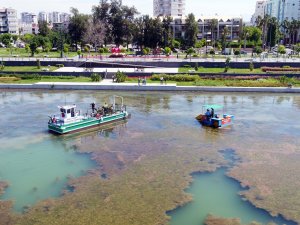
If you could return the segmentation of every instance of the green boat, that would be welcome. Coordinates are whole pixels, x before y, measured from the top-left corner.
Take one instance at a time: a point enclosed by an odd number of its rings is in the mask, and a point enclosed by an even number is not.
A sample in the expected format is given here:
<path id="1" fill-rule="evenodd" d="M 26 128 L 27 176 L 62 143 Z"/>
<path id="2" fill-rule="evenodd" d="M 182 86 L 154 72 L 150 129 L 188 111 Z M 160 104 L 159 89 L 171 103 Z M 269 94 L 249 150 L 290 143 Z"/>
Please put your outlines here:
<path id="1" fill-rule="evenodd" d="M 102 107 L 96 108 L 96 104 L 94 103 L 91 104 L 91 113 L 87 112 L 83 116 L 80 111 L 76 109 L 76 105 L 71 105 L 59 106 L 60 114 L 56 116 L 50 116 L 48 123 L 48 130 L 53 133 L 58 134 L 64 134 L 77 132 L 83 130 L 102 125 L 115 122 L 119 120 L 123 120 L 128 119 L 129 115 L 124 104 L 123 106 L 123 97 L 117 96 L 113 96 L 113 103 L 110 107 L 105 103 Z M 116 104 L 116 98 L 121 98 L 121 104 Z"/>

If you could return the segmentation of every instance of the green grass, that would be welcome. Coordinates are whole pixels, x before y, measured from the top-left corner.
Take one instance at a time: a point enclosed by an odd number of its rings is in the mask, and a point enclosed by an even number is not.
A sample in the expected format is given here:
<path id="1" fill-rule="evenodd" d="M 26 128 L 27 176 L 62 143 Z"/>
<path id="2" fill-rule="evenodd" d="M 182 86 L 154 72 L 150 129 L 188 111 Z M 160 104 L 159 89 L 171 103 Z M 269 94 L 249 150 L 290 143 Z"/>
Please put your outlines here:
<path id="1" fill-rule="evenodd" d="M 27 79 L 21 78 L 17 76 L 10 76 L 8 77 L 0 77 L 0 83 L 4 83 L 21 84 L 31 84 L 39 82 L 92 82 L 90 77 L 80 77 L 62 76 L 43 76 L 39 78 L 32 78 L 32 75 L 31 77 Z M 24 75 L 21 76 L 24 77 Z"/>
<path id="2" fill-rule="evenodd" d="M 47 67 L 49 66 L 41 66 L 41 69 L 39 69 L 38 70 L 37 66 L 5 66 L 3 70 L 1 71 L 4 72 L 40 72 L 44 70 L 42 70 L 43 68 L 47 68 L 50 70 L 48 71 L 53 71 L 59 68 L 56 67 L 54 66 Z"/>
<path id="3" fill-rule="evenodd" d="M 24 48 L 13 48 L 12 50 L 8 48 L 0 48 L 0 57 L 31 57 L 31 53 L 30 52 L 26 52 Z M 52 58 L 59 58 L 60 56 L 60 52 L 48 52 L 50 53 L 44 52 L 38 53 L 40 54 L 35 53 L 34 57 L 41 58 L 47 57 Z M 75 52 L 70 52 L 65 54 L 63 54 L 67 57 L 72 57 L 77 56 L 77 53 Z"/>
<path id="4" fill-rule="evenodd" d="M 230 70 L 226 73 L 231 73 L 248 74 L 262 74 L 265 73 L 260 70 L 262 69 L 255 69 L 252 71 L 251 71 L 248 69 L 228 69 Z M 197 72 L 196 70 L 195 72 L 204 73 L 224 73 L 224 68 L 205 68 L 199 67 Z M 194 68 L 188 68 L 182 67 L 178 69 L 179 74 L 180 73 L 188 73 L 190 69 L 191 70 L 194 70 Z"/>

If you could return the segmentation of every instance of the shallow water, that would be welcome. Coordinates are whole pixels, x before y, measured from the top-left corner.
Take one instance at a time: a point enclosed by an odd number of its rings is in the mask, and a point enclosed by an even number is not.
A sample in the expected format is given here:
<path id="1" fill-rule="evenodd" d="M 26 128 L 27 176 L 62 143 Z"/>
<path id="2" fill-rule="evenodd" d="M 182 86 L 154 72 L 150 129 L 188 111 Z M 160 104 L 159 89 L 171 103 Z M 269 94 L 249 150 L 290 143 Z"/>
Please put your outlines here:
<path id="1" fill-rule="evenodd" d="M 300 133 L 299 123 L 294 123 L 300 112 L 300 95 L 237 94 L 167 93 L 150 92 L 142 93 L 125 93 L 77 91 L 71 92 L 15 92 L 9 91 L 0 93 L 0 113 L 2 117 L 0 125 L 0 180 L 5 180 L 11 185 L 0 199 L 15 199 L 15 210 L 21 211 L 22 207 L 50 197 L 58 197 L 66 187 L 68 175 L 76 177 L 84 175 L 87 170 L 97 167 L 95 162 L 89 159 L 89 155 L 77 153 L 75 146 L 78 141 L 89 143 L 81 146 L 85 152 L 102 149 L 106 149 L 98 154 L 104 171 L 99 172 L 99 180 L 109 178 L 111 174 L 124 168 L 128 162 L 136 160 L 142 155 L 156 153 L 155 146 L 168 146 L 163 151 L 172 151 L 172 146 L 180 146 L 190 151 L 198 151 L 207 147 L 220 146 L 218 150 L 230 147 L 234 144 L 245 141 L 262 142 L 269 139 L 275 144 L 285 141 L 282 137 L 294 138 L 299 137 Z M 195 175 L 195 181 L 188 191 L 194 194 L 199 201 L 191 203 L 172 214 L 172 224 L 200 224 L 207 213 L 212 213 L 218 216 L 229 216 L 240 217 L 245 222 L 256 220 L 260 222 L 269 221 L 270 217 L 267 213 L 256 209 L 236 195 L 241 189 L 238 184 L 224 176 L 224 170 L 219 170 L 215 173 Z M 92 101 L 101 102 L 107 101 L 112 94 L 117 94 L 123 96 L 130 112 L 132 117 L 127 124 L 117 125 L 115 129 L 107 131 L 98 130 L 71 136 L 53 136 L 47 132 L 47 126 L 48 116 L 57 113 L 57 106 L 66 103 L 75 103 L 84 111 Z M 236 115 L 235 125 L 222 130 L 217 130 L 201 127 L 194 118 L 201 110 L 203 104 L 224 104 L 226 112 Z M 142 134 L 149 137 L 153 144 L 153 149 L 148 146 L 144 147 L 145 140 L 135 138 L 136 143 L 131 143 L 130 138 L 137 137 Z M 204 198 L 213 195 L 216 193 L 216 201 L 213 205 L 207 204 L 212 200 Z M 223 189 L 213 189 L 220 187 L 213 182 L 222 183 Z M 128 144 L 125 149 L 122 145 L 127 137 Z M 230 208 L 226 202 L 230 200 Z"/>
<path id="2" fill-rule="evenodd" d="M 208 214 L 215 215 L 224 218 L 239 218 L 243 224 L 248 224 L 254 221 L 266 224 L 270 222 L 274 222 L 277 224 L 296 225 L 297 224 L 285 220 L 281 217 L 271 217 L 266 211 L 256 208 L 248 202 L 243 200 L 238 194 L 242 189 L 238 182 L 226 176 L 226 168 L 222 168 L 213 173 L 198 173 L 193 175 L 193 183 L 186 191 L 193 195 L 193 202 L 189 203 L 185 206 L 176 210 L 169 214 L 171 217 L 171 225 L 196 225 L 203 224 Z"/>

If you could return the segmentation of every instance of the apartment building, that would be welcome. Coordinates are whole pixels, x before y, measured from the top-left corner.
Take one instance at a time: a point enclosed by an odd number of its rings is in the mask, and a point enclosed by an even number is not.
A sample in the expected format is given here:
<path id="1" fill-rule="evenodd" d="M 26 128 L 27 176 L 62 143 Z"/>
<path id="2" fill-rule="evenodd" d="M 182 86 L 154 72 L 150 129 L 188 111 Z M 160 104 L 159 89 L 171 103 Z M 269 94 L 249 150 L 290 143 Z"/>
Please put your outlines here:
<path id="1" fill-rule="evenodd" d="M 267 0 L 265 4 L 264 10 L 264 14 L 272 17 L 276 17 L 277 19 L 280 23 L 286 20 L 292 21 L 293 19 L 296 20 L 300 20 L 300 1 L 298 0 Z"/>
<path id="2" fill-rule="evenodd" d="M 15 9 L 7 8 L 0 8 L 0 33 L 7 33 L 14 34 L 18 34 L 18 27 L 17 16 L 17 12 Z"/>
<path id="3" fill-rule="evenodd" d="M 183 17 L 185 14 L 185 0 L 153 0 L 153 13 L 154 17 L 163 16 L 179 17 Z"/>
<path id="4" fill-rule="evenodd" d="M 42 11 L 38 13 L 38 21 L 44 21 L 48 22 L 48 16 L 46 12 Z"/>
<path id="5" fill-rule="evenodd" d="M 251 22 L 252 25 L 255 25 L 258 17 L 259 17 L 263 18 L 265 14 L 265 9 L 266 1 L 257 1 L 256 4 L 255 9 L 255 13 L 252 15 Z"/>
<path id="6" fill-rule="evenodd" d="M 230 41 L 238 41 L 242 30 L 243 25 L 243 21 L 242 18 L 222 17 L 217 16 L 213 17 L 203 17 L 198 19 L 198 34 L 197 36 L 199 40 L 204 39 L 206 39 L 208 43 L 211 42 L 212 39 L 216 40 L 220 39 L 225 27 L 227 27 L 228 31 L 227 40 Z M 185 33 L 185 19 L 183 18 L 175 18 L 171 25 L 173 32 L 174 38 L 179 38 L 184 37 Z M 217 22 L 215 29 L 212 29 L 212 20 L 216 20 Z"/>

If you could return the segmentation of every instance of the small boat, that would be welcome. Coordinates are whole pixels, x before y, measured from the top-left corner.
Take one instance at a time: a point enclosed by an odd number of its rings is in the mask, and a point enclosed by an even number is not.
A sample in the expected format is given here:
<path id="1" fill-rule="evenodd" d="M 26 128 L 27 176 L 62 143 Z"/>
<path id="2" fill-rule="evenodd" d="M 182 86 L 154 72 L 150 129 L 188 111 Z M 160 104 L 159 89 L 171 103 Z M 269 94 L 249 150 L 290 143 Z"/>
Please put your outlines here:
<path id="1" fill-rule="evenodd" d="M 222 128 L 233 124 L 234 120 L 234 115 L 226 114 L 223 113 L 222 115 L 218 114 L 215 113 L 215 110 L 222 109 L 223 109 L 223 106 L 221 105 L 206 105 L 202 106 L 202 114 L 199 115 L 195 118 L 204 126 L 206 126 L 216 128 Z M 206 113 L 203 112 L 206 110 Z"/>
<path id="2" fill-rule="evenodd" d="M 123 97 L 119 96 L 113 96 L 113 103 L 110 107 L 106 103 L 101 107 L 97 109 L 95 103 L 91 103 L 91 112 L 87 111 L 88 112 L 82 115 L 80 111 L 76 109 L 76 104 L 72 105 L 58 106 L 60 113 L 58 116 L 50 116 L 48 123 L 48 130 L 56 134 L 64 134 L 71 133 L 90 128 L 106 124 L 115 122 L 119 120 L 123 120 L 128 119 L 129 115 L 124 104 L 123 106 Z M 121 98 L 121 104 L 116 104 L 116 98 Z"/>

